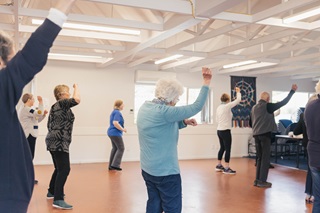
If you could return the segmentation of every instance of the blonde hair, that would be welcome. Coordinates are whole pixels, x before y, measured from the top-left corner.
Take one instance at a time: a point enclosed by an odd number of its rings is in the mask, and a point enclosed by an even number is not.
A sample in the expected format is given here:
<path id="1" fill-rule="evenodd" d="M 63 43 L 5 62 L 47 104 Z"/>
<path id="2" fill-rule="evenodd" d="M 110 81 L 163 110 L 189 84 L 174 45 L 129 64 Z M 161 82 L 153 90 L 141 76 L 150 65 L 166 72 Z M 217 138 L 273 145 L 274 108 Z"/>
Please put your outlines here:
<path id="1" fill-rule="evenodd" d="M 307 105 L 311 102 L 317 99 L 318 99 L 318 95 L 317 94 L 313 94 L 308 100 Z"/>
<path id="2" fill-rule="evenodd" d="M 114 104 L 114 109 L 120 109 L 120 108 L 123 103 L 123 101 L 121 100 L 116 100 Z"/>
<path id="3" fill-rule="evenodd" d="M 318 95 L 320 92 L 320 80 L 319 80 L 316 85 L 315 87 L 315 91 Z"/>
<path id="4" fill-rule="evenodd" d="M 24 104 L 30 99 L 32 99 L 33 95 L 29 93 L 25 93 L 22 97 L 21 99 Z"/>
<path id="5" fill-rule="evenodd" d="M 57 101 L 60 100 L 63 93 L 69 91 L 69 87 L 66 85 L 57 85 L 54 89 L 54 95 Z"/>
<path id="6" fill-rule="evenodd" d="M 223 102 L 227 102 L 230 101 L 230 96 L 228 94 L 224 93 L 223 93 L 220 99 L 222 103 Z"/>

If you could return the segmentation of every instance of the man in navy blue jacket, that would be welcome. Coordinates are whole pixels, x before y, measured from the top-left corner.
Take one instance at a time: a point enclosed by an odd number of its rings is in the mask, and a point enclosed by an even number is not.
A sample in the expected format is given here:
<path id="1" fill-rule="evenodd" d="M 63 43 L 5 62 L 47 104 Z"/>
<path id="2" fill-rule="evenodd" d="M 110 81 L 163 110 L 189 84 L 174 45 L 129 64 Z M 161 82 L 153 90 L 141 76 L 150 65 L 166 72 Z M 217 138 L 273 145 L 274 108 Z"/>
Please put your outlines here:
<path id="1" fill-rule="evenodd" d="M 31 36 L 21 51 L 15 54 L 12 40 L 3 33 L 0 32 L 0 124 L 0 212 L 7 213 L 26 213 L 32 195 L 34 184 L 34 173 L 31 153 L 22 128 L 17 116 L 16 107 L 25 85 L 32 80 L 35 75 L 42 70 L 46 63 L 49 50 L 67 18 L 66 14 L 68 14 L 72 6 L 76 0 L 59 0 L 54 8 L 51 9 L 47 18 L 44 22 Z"/>
<path id="2" fill-rule="evenodd" d="M 308 144 L 307 149 L 309 160 L 309 164 L 312 175 L 313 186 L 312 187 L 314 198 L 313 210 L 311 211 L 314 213 L 320 213 L 320 130 L 319 132 L 320 126 L 320 80 L 315 87 L 316 91 L 317 99 L 307 103 L 304 115 L 305 121 L 308 138 Z"/>

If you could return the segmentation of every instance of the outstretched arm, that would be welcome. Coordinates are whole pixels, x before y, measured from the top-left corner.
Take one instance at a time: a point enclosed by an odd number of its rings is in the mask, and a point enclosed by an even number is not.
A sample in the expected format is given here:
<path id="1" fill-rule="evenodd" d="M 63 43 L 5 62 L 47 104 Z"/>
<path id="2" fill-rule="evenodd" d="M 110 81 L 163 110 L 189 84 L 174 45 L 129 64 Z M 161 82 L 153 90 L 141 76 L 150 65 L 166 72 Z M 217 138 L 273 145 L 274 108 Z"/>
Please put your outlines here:
<path id="1" fill-rule="evenodd" d="M 290 92 L 286 98 L 285 98 L 281 101 L 277 103 L 268 103 L 267 105 L 267 109 L 268 113 L 273 113 L 277 110 L 280 109 L 280 108 L 288 103 L 293 95 L 297 89 L 298 88 L 296 84 L 293 84 Z"/>

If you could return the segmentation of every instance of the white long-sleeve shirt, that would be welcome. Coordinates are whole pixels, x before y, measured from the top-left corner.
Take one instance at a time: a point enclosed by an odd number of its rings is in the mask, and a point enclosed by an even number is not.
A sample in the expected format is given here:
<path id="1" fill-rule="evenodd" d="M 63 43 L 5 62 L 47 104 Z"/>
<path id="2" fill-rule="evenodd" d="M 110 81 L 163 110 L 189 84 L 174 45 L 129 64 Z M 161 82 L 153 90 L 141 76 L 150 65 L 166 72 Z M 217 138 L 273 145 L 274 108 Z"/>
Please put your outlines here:
<path id="1" fill-rule="evenodd" d="M 234 101 L 227 103 L 221 103 L 221 105 L 219 105 L 216 111 L 216 122 L 218 123 L 217 130 L 224 130 L 231 129 L 232 125 L 231 126 L 232 118 L 232 113 L 231 108 L 235 107 L 236 105 L 240 103 L 241 99 L 241 92 L 237 93 L 237 97 Z"/>
<path id="2" fill-rule="evenodd" d="M 38 109 L 34 109 L 30 107 L 26 106 L 24 106 L 21 110 L 19 114 L 19 118 L 20 122 L 25 134 L 26 138 L 31 134 L 33 137 L 37 137 L 38 135 L 38 123 L 42 121 L 45 117 L 44 112 L 44 108 L 40 103 Z"/>

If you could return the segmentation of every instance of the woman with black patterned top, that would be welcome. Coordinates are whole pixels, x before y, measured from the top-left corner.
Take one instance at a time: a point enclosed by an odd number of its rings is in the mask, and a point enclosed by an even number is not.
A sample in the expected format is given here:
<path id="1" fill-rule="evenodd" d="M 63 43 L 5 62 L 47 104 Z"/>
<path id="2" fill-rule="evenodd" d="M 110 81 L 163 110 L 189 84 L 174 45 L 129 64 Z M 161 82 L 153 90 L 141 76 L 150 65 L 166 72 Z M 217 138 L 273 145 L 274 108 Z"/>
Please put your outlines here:
<path id="1" fill-rule="evenodd" d="M 73 125 L 75 118 L 71 108 L 79 104 L 80 102 L 80 95 L 78 89 L 78 87 L 75 83 L 73 86 L 74 90 L 72 98 L 70 98 L 69 87 L 65 85 L 59 85 L 55 87 L 54 92 L 55 97 L 57 101 L 55 104 L 53 104 L 50 110 L 47 127 L 48 129 L 48 133 L 46 139 L 47 150 L 50 151 L 55 169 L 52 175 L 47 195 L 47 198 L 50 199 L 54 198 L 53 204 L 63 202 L 65 209 L 72 209 L 72 205 L 67 204 L 64 200 L 64 186 L 70 171 L 69 148 L 71 142 Z"/>

